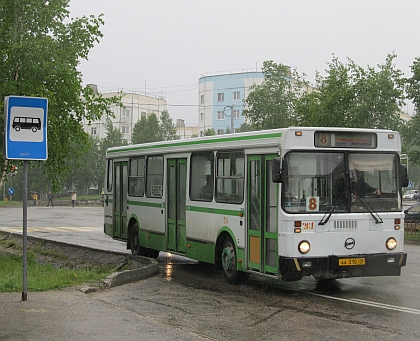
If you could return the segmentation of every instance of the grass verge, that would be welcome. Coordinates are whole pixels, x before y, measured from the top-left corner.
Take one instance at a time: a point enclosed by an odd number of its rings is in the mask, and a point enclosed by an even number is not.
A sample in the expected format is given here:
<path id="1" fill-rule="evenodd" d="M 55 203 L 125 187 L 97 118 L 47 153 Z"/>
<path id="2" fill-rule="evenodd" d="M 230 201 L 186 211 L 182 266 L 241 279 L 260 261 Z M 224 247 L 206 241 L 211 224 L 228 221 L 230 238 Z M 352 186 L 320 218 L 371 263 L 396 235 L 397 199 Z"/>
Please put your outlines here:
<path id="1" fill-rule="evenodd" d="M 405 231 L 404 235 L 404 239 L 407 240 L 416 241 L 420 241 L 420 232 L 413 233 L 408 231 Z"/>
<path id="2" fill-rule="evenodd" d="M 35 248 L 28 250 L 27 265 L 27 281 L 28 291 L 44 291 L 63 288 L 77 285 L 94 283 L 102 280 L 112 273 L 114 267 L 110 265 L 106 266 L 85 266 L 81 268 L 77 267 L 63 267 L 61 264 L 66 261 L 66 255 L 56 253 L 51 255 L 51 251 L 46 251 L 36 246 Z M 23 284 L 23 265 L 21 249 L 21 245 L 16 244 L 13 240 L 1 240 L 2 248 L 12 252 L 0 252 L 0 292 L 18 292 L 22 290 Z M 44 257 L 44 261 L 39 261 L 40 257 Z M 55 262 L 50 260 L 59 260 Z"/>
<path id="3" fill-rule="evenodd" d="M 79 284 L 95 282 L 103 279 L 110 274 L 110 269 L 70 269 L 56 268 L 52 265 L 48 264 L 40 264 L 35 261 L 33 256 L 29 254 L 27 266 L 27 275 L 28 291 L 44 291 L 77 285 Z M 22 290 L 23 276 L 23 270 L 22 257 L 15 255 L 7 255 L 0 258 L 0 292 L 18 292 Z"/>

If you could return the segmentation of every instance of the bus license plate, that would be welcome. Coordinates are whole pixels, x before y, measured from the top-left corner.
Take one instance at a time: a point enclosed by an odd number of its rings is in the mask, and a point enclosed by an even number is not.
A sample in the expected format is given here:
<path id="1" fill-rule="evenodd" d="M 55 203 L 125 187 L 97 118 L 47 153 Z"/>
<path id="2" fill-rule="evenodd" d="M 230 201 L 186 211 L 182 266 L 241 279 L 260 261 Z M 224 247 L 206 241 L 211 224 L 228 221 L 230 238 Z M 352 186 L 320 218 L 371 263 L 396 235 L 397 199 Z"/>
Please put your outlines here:
<path id="1" fill-rule="evenodd" d="M 365 265 L 365 258 L 343 258 L 339 259 L 339 266 L 354 266 Z"/>

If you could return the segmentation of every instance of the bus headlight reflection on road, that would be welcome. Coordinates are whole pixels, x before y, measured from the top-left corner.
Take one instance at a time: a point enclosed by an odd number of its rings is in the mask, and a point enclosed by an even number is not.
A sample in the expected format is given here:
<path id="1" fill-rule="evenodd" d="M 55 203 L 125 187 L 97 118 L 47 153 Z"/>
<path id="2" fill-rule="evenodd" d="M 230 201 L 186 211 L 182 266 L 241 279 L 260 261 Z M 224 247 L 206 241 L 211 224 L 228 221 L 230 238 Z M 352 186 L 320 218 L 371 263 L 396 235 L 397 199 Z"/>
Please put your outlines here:
<path id="1" fill-rule="evenodd" d="M 310 248 L 310 243 L 308 241 L 304 240 L 305 241 L 301 241 L 298 246 L 298 249 L 300 253 L 305 254 L 308 252 L 309 252 Z"/>
<path id="2" fill-rule="evenodd" d="M 395 238 L 391 237 L 392 238 L 388 238 L 386 242 L 386 248 L 389 250 L 394 250 L 396 248 L 397 244 L 397 242 Z"/>

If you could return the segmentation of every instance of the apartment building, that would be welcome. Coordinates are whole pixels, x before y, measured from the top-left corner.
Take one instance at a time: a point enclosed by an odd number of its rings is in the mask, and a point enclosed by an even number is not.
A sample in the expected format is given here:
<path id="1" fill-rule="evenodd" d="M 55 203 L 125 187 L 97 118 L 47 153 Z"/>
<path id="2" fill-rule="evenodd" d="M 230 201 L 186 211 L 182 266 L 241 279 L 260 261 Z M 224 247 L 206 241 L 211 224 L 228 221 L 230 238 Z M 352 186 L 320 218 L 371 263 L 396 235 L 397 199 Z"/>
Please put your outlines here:
<path id="1" fill-rule="evenodd" d="M 111 105 L 110 109 L 114 114 L 115 117 L 109 117 L 115 128 L 120 130 L 125 140 L 130 144 L 132 139 L 132 131 L 134 126 L 141 117 L 154 113 L 159 119 L 162 111 L 167 110 L 167 101 L 161 97 L 153 96 L 142 93 L 122 90 L 123 96 L 121 100 L 124 107 L 116 106 L 118 105 Z M 83 128 L 85 132 L 93 136 L 98 136 L 101 140 L 107 136 L 106 125 L 107 116 L 103 116 L 99 121 L 93 121 L 90 125 L 84 117 L 83 122 Z M 118 95 L 117 91 L 100 94 L 104 97 L 110 97 Z M 91 85 L 94 90 L 97 91 L 97 87 L 95 85 Z"/>

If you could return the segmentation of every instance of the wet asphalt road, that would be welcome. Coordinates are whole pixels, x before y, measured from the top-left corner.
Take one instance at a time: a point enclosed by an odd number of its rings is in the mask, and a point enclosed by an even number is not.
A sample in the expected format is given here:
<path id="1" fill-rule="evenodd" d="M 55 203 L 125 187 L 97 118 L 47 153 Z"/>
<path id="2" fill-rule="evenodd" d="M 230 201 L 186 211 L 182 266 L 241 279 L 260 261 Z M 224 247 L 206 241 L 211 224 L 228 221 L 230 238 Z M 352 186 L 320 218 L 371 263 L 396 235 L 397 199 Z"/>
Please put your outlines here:
<path id="1" fill-rule="evenodd" d="M 122 339 L 142 339 L 137 332 L 149 320 L 151 328 L 161 327 L 167 331 L 174 330 L 173 338 L 168 333 L 162 339 L 182 339 L 182 334 L 187 339 L 234 340 L 394 340 L 420 340 L 420 328 L 418 322 L 420 315 L 420 246 L 408 244 L 405 248 L 409 255 L 407 264 L 400 277 L 355 278 L 328 282 L 321 285 L 312 278 L 290 283 L 262 281 L 253 277 L 245 284 L 237 286 L 228 285 L 220 272 L 216 272 L 212 266 L 161 252 L 159 258 L 160 274 L 155 277 L 108 290 L 89 294 L 88 299 L 119 316 L 115 320 L 115 331 L 121 328 Z M 102 233 L 102 208 L 43 208 L 33 207 L 28 210 L 28 231 L 29 235 L 84 245 L 89 244 L 96 248 L 112 249 L 116 251 L 126 251 L 124 243 L 113 241 Z M 21 208 L 6 209 L 0 208 L 0 229 L 10 231 L 21 229 Z M 133 324 L 131 329 L 127 330 L 127 324 Z"/>

